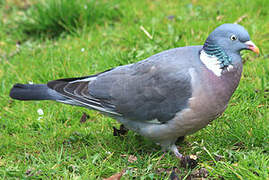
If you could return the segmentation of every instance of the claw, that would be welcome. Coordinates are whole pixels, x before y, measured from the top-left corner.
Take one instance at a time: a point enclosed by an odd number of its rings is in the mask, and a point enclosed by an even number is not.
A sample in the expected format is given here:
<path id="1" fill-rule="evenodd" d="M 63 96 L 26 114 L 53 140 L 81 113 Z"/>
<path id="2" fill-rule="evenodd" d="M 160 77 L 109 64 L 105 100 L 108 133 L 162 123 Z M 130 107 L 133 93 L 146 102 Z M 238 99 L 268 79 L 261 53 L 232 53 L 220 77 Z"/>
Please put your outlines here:
<path id="1" fill-rule="evenodd" d="M 195 160 L 197 159 L 195 159 L 190 156 L 184 156 L 181 158 L 181 162 L 180 162 L 182 167 L 187 168 L 193 169 L 197 166 L 198 162 Z"/>
<path id="2" fill-rule="evenodd" d="M 122 125 L 121 124 L 120 129 L 118 129 L 113 126 L 113 136 L 120 136 L 125 135 L 128 131 L 127 127 L 126 129 L 124 125 Z"/>

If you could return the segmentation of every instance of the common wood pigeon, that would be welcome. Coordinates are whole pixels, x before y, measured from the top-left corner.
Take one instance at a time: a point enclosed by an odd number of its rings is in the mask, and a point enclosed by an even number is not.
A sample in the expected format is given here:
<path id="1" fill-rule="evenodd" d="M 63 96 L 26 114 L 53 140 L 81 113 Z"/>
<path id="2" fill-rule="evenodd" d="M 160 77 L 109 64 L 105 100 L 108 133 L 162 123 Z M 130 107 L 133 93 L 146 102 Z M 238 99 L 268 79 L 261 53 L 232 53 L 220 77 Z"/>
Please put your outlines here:
<path id="1" fill-rule="evenodd" d="M 242 69 L 242 60 L 240 54 L 240 50 L 249 50 L 259 53 L 259 49 L 255 45 L 250 39 L 248 32 L 241 26 L 236 24 L 223 24 L 215 29 L 208 37 L 203 46 L 189 46 L 176 48 L 164 51 L 139 62 L 132 64 L 120 66 L 98 74 L 83 77 L 62 79 L 51 81 L 46 84 L 15 84 L 11 90 L 10 97 L 20 100 L 54 100 L 62 103 L 84 107 L 98 111 L 114 118 L 126 127 L 150 139 L 158 144 L 165 150 L 172 150 L 178 158 L 183 158 L 182 154 L 179 153 L 175 143 L 178 137 L 184 136 L 195 132 L 204 127 L 210 122 L 222 114 L 226 108 L 230 98 L 237 87 L 240 80 Z"/>

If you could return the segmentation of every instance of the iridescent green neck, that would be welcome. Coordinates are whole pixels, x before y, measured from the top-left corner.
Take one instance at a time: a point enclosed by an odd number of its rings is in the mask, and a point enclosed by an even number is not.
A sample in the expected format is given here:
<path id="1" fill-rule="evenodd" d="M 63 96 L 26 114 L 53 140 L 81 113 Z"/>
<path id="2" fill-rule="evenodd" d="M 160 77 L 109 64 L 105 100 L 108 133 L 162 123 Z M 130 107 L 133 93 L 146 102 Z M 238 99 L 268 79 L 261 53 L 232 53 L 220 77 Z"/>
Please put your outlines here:
<path id="1" fill-rule="evenodd" d="M 208 55 L 217 57 L 217 58 L 220 63 L 220 67 L 223 69 L 227 67 L 232 64 L 232 58 L 226 54 L 224 50 L 220 47 L 217 45 L 211 43 L 207 40 L 204 45 L 203 48 L 203 49 Z"/>

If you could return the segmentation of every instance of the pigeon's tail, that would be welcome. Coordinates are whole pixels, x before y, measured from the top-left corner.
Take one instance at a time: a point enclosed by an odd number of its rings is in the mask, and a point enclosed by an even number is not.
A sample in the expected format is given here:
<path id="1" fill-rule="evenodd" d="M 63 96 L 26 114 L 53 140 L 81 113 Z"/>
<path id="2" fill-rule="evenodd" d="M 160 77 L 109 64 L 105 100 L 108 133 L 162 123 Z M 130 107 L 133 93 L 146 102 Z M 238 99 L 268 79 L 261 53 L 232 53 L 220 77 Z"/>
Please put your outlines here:
<path id="1" fill-rule="evenodd" d="M 65 100 L 65 98 L 55 91 L 49 88 L 48 87 L 46 84 L 15 84 L 11 90 L 10 93 L 10 97 L 14 99 L 21 100 L 54 100 L 58 101 Z"/>

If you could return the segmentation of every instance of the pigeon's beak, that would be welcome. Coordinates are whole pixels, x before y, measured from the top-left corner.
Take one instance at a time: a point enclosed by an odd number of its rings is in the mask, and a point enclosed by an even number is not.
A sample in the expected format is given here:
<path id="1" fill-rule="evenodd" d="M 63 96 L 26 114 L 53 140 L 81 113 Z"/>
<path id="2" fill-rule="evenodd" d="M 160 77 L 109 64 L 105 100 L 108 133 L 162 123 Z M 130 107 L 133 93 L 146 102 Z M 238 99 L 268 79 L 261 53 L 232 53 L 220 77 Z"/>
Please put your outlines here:
<path id="1" fill-rule="evenodd" d="M 256 53 L 256 54 L 260 54 L 258 53 L 260 52 L 258 47 L 251 41 L 246 41 L 245 44 L 247 46 L 247 50 L 248 49 Z"/>

